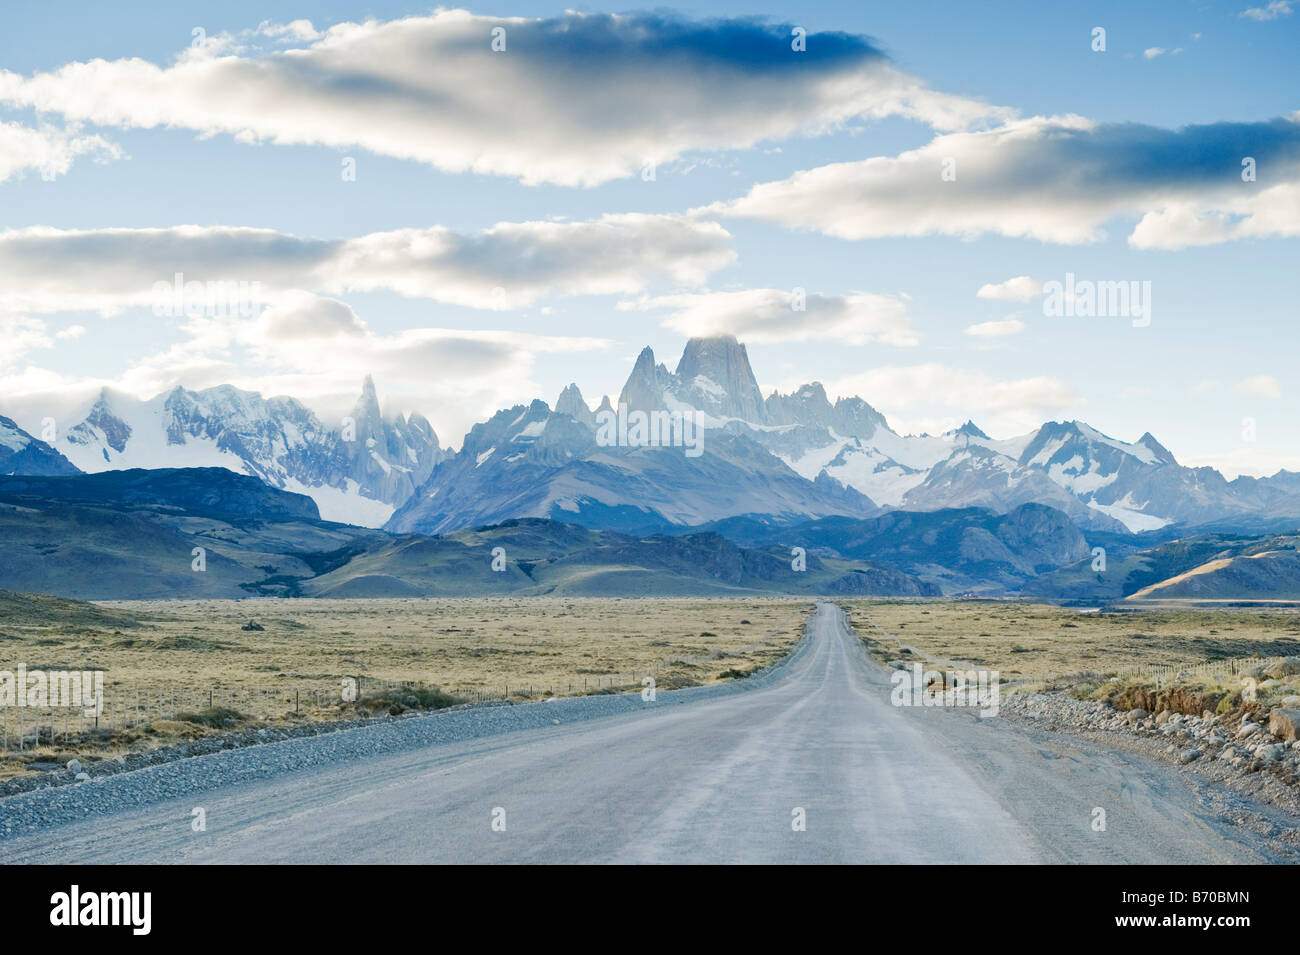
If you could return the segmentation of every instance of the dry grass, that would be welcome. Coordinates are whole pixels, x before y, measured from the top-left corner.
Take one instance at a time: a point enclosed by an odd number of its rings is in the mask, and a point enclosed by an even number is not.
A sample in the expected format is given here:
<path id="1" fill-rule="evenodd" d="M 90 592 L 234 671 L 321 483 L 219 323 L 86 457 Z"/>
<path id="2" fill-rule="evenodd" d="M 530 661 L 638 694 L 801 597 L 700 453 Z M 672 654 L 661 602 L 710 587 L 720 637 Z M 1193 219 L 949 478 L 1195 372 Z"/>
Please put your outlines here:
<path id="1" fill-rule="evenodd" d="M 341 705 L 342 680 L 360 677 L 365 712 L 410 703 L 410 693 L 390 685 L 410 681 L 422 686 L 420 706 L 505 697 L 524 699 L 639 689 L 642 677 L 652 673 L 660 689 L 708 683 L 743 676 L 782 657 L 800 636 L 812 602 L 798 599 L 664 599 L 493 598 L 475 599 L 149 601 L 102 604 L 104 619 L 73 612 L 0 613 L 0 669 L 104 669 L 108 708 L 97 740 L 89 723 L 60 715 L 56 730 L 69 729 L 69 741 L 28 750 L 21 759 L 63 760 L 73 754 L 111 756 L 233 728 L 207 725 L 200 715 L 211 706 L 234 709 L 239 727 L 279 721 L 355 718 L 358 707 Z M 11 755 L 7 766 L 0 760 L 0 775 L 24 768 Z M 17 735 L 13 714 L 7 714 L 11 745 Z M 240 629 L 252 619 L 264 630 Z M 142 692 L 141 710 L 135 710 L 136 692 Z"/>
<path id="2" fill-rule="evenodd" d="M 1139 707 L 1154 712 L 1164 709 L 1198 715 L 1208 709 L 1223 712 L 1264 709 L 1300 691 L 1300 680 L 1291 674 L 1275 681 L 1263 672 L 1185 676 L 1172 681 L 1167 674 L 1125 673 L 1132 668 L 1159 667 L 1181 668 L 1251 657 L 1280 657 L 1300 654 L 1300 613 L 1293 609 L 1162 609 L 1131 612 L 1088 612 L 1042 604 L 978 601 L 895 602 L 863 600 L 846 605 L 859 635 L 868 640 L 877 659 L 914 659 L 931 661 L 939 667 L 998 670 L 1002 683 L 1029 689 L 1059 689 L 1078 697 L 1104 699 L 1123 710 Z M 1254 702 L 1242 695 L 1247 676 L 1261 683 Z"/>
<path id="3" fill-rule="evenodd" d="M 967 663 L 974 667 L 999 670 L 1005 680 L 1041 681 L 1084 672 L 1112 673 L 1121 668 L 1142 665 L 1185 665 L 1248 656 L 1278 656 L 1300 654 L 1300 614 L 1293 610 L 1163 610 L 1091 613 L 1050 605 L 1012 602 L 968 601 L 891 602 L 859 599 L 845 604 L 861 636 L 879 642 L 883 653 L 897 656 L 900 646 L 909 646 L 941 663 Z"/>

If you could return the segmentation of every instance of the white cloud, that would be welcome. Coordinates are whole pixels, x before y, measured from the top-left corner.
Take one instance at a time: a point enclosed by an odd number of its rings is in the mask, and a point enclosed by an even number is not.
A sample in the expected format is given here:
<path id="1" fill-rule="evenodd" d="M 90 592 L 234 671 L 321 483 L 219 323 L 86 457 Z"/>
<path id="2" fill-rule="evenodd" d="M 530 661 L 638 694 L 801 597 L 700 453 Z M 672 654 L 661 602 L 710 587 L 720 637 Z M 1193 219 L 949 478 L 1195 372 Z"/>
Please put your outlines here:
<path id="1" fill-rule="evenodd" d="M 965 335 L 982 338 L 994 338 L 1011 336 L 1018 334 L 1026 328 L 1025 323 L 1019 319 L 1009 318 L 1004 320 L 983 322 L 970 325 L 965 330 Z"/>
<path id="2" fill-rule="evenodd" d="M 641 290 L 656 280 L 691 286 L 702 284 L 710 273 L 734 261 L 730 235 L 721 226 L 673 215 L 613 214 L 592 221 L 501 223 L 471 237 L 445 230 L 401 230 L 371 235 L 349 241 L 331 266 L 340 274 L 326 285 L 329 291 L 391 289 L 409 297 L 422 297 L 474 307 L 517 308 L 549 295 L 623 294 Z"/>
<path id="3" fill-rule="evenodd" d="M 486 17 L 461 10 L 439 10 L 428 16 L 335 25 L 320 35 L 307 21 L 258 27 L 254 34 L 306 44 L 296 49 L 253 50 L 247 33 L 214 37 L 165 68 L 138 58 L 76 62 L 28 77 L 0 70 L 0 101 L 108 127 L 191 129 L 203 135 L 228 134 L 244 141 L 359 148 L 452 171 L 508 176 L 530 183 L 593 185 L 698 151 L 737 149 L 798 135 L 818 135 L 864 119 L 903 115 L 948 131 L 1013 113 L 935 91 L 898 71 L 869 39 L 844 33 L 810 33 L 803 52 L 792 50 L 790 25 L 768 25 L 751 18 L 690 21 L 665 13 L 618 15 L 570 12 L 552 19 Z M 504 50 L 493 51 L 494 30 L 504 42 Z"/>
<path id="4" fill-rule="evenodd" d="M 298 19 L 285 24 L 276 24 L 269 21 L 263 21 L 256 30 L 257 34 L 270 38 L 301 42 L 318 40 L 324 35 L 317 31 L 309 20 L 303 19 Z"/>
<path id="5" fill-rule="evenodd" d="M 1283 396 L 1280 382 L 1274 377 L 1270 375 L 1258 375 L 1246 378 L 1237 383 L 1235 389 L 1238 393 L 1273 399 L 1279 399 Z"/>
<path id="6" fill-rule="evenodd" d="M 296 291 L 287 294 L 278 302 L 262 311 L 255 324 L 248 328 L 254 340 L 275 344 L 317 341 L 323 339 L 336 341 L 341 338 L 357 340 L 367 334 L 367 328 L 350 306 L 338 300 L 316 296 L 308 292 Z"/>
<path id="7" fill-rule="evenodd" d="M 1105 237 L 1104 224 L 1118 216 L 1142 215 L 1129 240 L 1134 247 L 1170 249 L 1242 238 L 1300 236 L 1300 123 L 1294 117 L 1257 123 L 1222 123 L 1170 131 L 1138 124 L 1099 124 L 1077 116 L 1020 119 L 990 130 L 942 135 L 924 146 L 899 155 L 833 164 L 799 172 L 784 180 L 755 185 L 745 197 L 699 209 L 695 213 L 757 219 L 847 239 L 940 234 L 968 238 L 990 233 L 1067 244 L 1094 242 Z M 1270 172 L 1258 181 L 1242 181 L 1244 157 Z M 955 171 L 955 179 L 944 180 L 945 170 Z"/>
<path id="8" fill-rule="evenodd" d="M 92 379 L 71 379 L 34 366 L 4 372 L 4 356 L 0 353 L 0 399 L 11 416 L 37 420 L 46 415 L 75 416 L 101 387 L 107 386 L 146 399 L 180 385 L 198 389 L 227 383 L 269 396 L 289 393 L 324 414 L 344 414 L 355 400 L 364 375 L 373 374 L 384 390 L 386 405 L 426 414 L 445 442 L 457 443 L 468 428 L 502 407 L 533 398 L 541 389 L 531 376 L 539 355 L 579 353 L 607 348 L 610 342 L 598 338 L 537 335 L 510 330 L 463 330 L 432 327 L 409 328 L 392 334 L 375 333 L 344 302 L 299 292 L 291 294 L 258 316 L 194 316 L 185 321 L 182 341 L 133 361 L 119 373 Z M 49 346 L 42 323 L 29 321 L 25 326 L 27 349 Z M 11 346 L 18 336 L 0 320 L 1 339 Z"/>
<path id="9" fill-rule="evenodd" d="M 981 299 L 1000 300 L 1025 301 L 1043 294 L 1043 283 L 1028 276 L 1018 276 L 996 284 L 985 284 L 977 291 L 976 296 Z"/>
<path id="10" fill-rule="evenodd" d="M 1216 244 L 1238 239 L 1300 236 L 1300 181 L 1280 183 L 1243 196 L 1170 201 L 1161 209 L 1145 213 L 1129 237 L 1130 244 L 1139 249 L 1175 249 Z M 1283 169 L 1281 175 L 1289 174 Z"/>
<path id="11" fill-rule="evenodd" d="M 1153 47 L 1145 50 L 1143 54 L 1146 59 L 1151 60 L 1163 55 L 1176 55 L 1184 51 L 1181 47 L 1170 50 L 1158 47 Z"/>
<path id="12" fill-rule="evenodd" d="M 998 436 L 1025 434 L 1042 423 L 1080 405 L 1080 398 L 1059 380 L 1044 376 L 1007 380 L 939 363 L 927 363 L 921 365 L 880 367 L 829 383 L 826 388 L 832 397 L 862 395 L 889 418 L 892 426 L 903 431 L 934 430 L 934 422 L 964 421 L 974 416 L 988 433 Z"/>
<path id="13" fill-rule="evenodd" d="M 46 327 L 43 321 L 25 316 L 0 313 L 0 369 L 16 363 L 31 351 L 51 347 L 54 343 L 47 333 Z"/>
<path id="14" fill-rule="evenodd" d="M 479 233 L 463 234 L 442 227 L 397 230 L 341 240 L 308 239 L 266 229 L 186 226 L 157 229 L 62 230 L 40 227 L 0 232 L 0 308 L 12 311 L 113 310 L 154 304 L 156 282 L 171 284 L 178 272 L 189 282 L 257 283 L 266 301 L 296 289 L 338 294 L 350 291 L 390 290 L 404 296 L 485 309 L 519 309 L 547 296 L 641 293 L 657 281 L 692 287 L 735 259 L 730 236 L 720 225 L 679 216 L 628 214 L 581 222 L 546 221 L 498 224 Z"/>
<path id="15" fill-rule="evenodd" d="M 918 343 L 907 316 L 907 296 L 855 292 L 845 295 L 804 294 L 802 298 L 792 291 L 766 288 L 735 291 L 669 295 L 619 303 L 620 310 L 669 310 L 662 324 L 690 338 L 730 334 L 750 343 L 820 340 L 859 345 L 875 342 L 905 346 Z"/>
<path id="16" fill-rule="evenodd" d="M 75 160 L 81 157 L 88 157 L 99 163 L 122 158 L 121 149 L 98 135 L 82 135 L 76 126 L 63 129 L 47 126 L 33 128 L 14 122 L 0 121 L 0 182 L 23 175 L 29 171 L 38 171 L 43 178 L 52 179 L 69 172 Z"/>
<path id="17" fill-rule="evenodd" d="M 1264 7 L 1249 8 L 1241 12 L 1240 17 L 1261 21 L 1268 21 L 1291 15 L 1293 11 L 1292 0 L 1273 0 Z"/>

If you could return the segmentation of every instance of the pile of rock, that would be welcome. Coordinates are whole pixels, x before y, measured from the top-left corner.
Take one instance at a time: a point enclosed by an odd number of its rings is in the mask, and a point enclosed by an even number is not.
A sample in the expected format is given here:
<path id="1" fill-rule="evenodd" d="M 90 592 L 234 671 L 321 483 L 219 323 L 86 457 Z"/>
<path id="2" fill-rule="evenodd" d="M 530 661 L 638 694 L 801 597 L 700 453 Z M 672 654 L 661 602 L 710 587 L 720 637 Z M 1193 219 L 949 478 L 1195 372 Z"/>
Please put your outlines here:
<path id="1" fill-rule="evenodd" d="M 1244 774 L 1268 770 L 1292 786 L 1300 782 L 1300 709 L 1274 707 L 1266 718 L 1204 712 L 1198 716 L 1164 711 L 1152 714 L 1140 708 L 1121 712 L 1106 703 L 1075 700 L 1061 694 L 1013 694 L 1003 703 L 1002 713 L 1036 722 L 1063 732 L 1094 731 L 1125 734 L 1164 744 L 1159 751 L 1168 758 L 1183 764 L 1215 760 Z"/>

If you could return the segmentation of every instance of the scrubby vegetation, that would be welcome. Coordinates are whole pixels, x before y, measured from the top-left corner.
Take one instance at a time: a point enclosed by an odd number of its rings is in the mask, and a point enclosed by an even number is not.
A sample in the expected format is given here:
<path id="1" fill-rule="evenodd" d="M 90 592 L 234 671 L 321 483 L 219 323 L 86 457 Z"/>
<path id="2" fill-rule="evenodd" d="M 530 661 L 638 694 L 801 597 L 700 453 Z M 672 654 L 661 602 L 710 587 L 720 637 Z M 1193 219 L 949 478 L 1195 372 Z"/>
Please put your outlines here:
<path id="1" fill-rule="evenodd" d="M 0 778 L 78 756 L 88 759 L 111 758 L 207 736 L 394 715 L 483 700 L 531 701 L 555 696 L 639 692 L 647 675 L 661 691 L 741 677 L 782 657 L 800 637 L 812 601 L 786 598 L 684 598 L 657 600 L 574 598 L 145 601 L 98 604 L 0 592 L 0 638 L 7 658 L 32 668 L 102 670 L 107 710 L 99 720 L 46 713 L 38 731 L 26 713 L 21 750 L 17 714 L 12 712 L 0 745 Z M 345 680 L 359 687 L 360 699 L 344 693 Z M 262 629 L 245 629 L 252 619 Z"/>

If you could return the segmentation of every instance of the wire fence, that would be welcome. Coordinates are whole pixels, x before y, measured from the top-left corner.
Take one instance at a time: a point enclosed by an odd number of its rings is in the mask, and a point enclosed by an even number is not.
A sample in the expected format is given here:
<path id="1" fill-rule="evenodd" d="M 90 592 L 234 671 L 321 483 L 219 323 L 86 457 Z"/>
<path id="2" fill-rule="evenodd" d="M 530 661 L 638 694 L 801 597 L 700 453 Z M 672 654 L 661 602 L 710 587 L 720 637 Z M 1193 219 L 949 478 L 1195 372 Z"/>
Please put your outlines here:
<path id="1" fill-rule="evenodd" d="M 1062 672 L 1049 675 L 1036 674 L 1026 678 L 1035 683 L 1054 683 L 1071 682 L 1090 677 L 1113 677 L 1123 680 L 1139 680 L 1154 683 L 1157 688 L 1169 684 L 1194 680 L 1207 681 L 1227 681 L 1259 669 L 1267 669 L 1284 662 L 1296 662 L 1296 656 L 1261 656 L 1253 655 L 1182 664 L 1132 664 L 1112 670 Z M 885 630 L 870 620 L 854 621 L 855 626 L 870 631 L 873 637 L 883 637 L 933 665 L 953 666 L 959 669 L 972 669 L 973 665 L 965 662 L 936 660 L 903 643 L 902 638 Z"/>
<path id="2" fill-rule="evenodd" d="M 1104 671 L 1104 675 L 1112 675 L 1121 680 L 1138 680 L 1155 683 L 1157 687 L 1167 684 L 1194 680 L 1207 681 L 1226 681 L 1248 674 L 1257 669 L 1266 669 L 1289 660 L 1294 662 L 1295 657 L 1273 656 L 1248 656 L 1214 660 L 1191 664 L 1137 664 Z M 1085 673 L 1074 673 L 1053 677 L 1054 681 L 1083 677 Z"/>
<path id="3" fill-rule="evenodd" d="M 639 689 L 645 676 L 654 677 L 667 660 L 639 672 L 579 674 L 564 680 L 530 680 L 525 678 L 495 686 L 461 686 L 413 680 L 385 680 L 362 675 L 322 681 L 295 680 L 292 685 L 246 682 L 218 682 L 202 685 L 180 683 L 148 686 L 115 684 L 105 685 L 97 700 L 85 699 L 82 704 L 50 706 L 47 698 L 23 705 L 0 705 L 0 752 L 22 751 L 35 746 L 70 742 L 94 734 L 105 736 L 146 728 L 158 721 L 215 720 L 224 711 L 233 711 L 238 717 L 262 721 L 302 719 L 348 719 L 347 704 L 375 702 L 391 696 L 417 692 L 442 692 L 458 702 L 481 703 Z"/>

